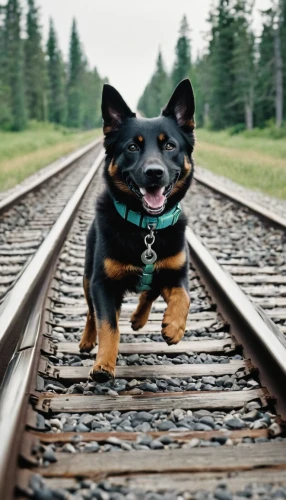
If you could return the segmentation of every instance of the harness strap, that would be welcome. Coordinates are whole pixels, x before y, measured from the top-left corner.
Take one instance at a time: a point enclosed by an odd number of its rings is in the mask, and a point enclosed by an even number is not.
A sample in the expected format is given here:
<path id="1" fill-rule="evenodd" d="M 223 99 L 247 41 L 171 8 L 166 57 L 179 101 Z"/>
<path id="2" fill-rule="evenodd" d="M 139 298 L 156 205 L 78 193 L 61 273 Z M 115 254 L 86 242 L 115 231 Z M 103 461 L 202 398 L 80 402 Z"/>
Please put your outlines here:
<path id="1" fill-rule="evenodd" d="M 162 215 L 154 217 L 145 215 L 128 209 L 126 205 L 114 199 L 114 205 L 118 213 L 126 220 L 134 224 L 143 229 L 149 230 L 151 226 L 153 230 L 164 229 L 175 224 L 178 220 L 182 210 L 179 203 L 169 211 Z M 143 273 L 139 284 L 137 287 L 137 292 L 147 291 L 151 290 L 151 287 L 155 268 L 154 264 L 145 264 L 143 268 Z"/>
<path id="2" fill-rule="evenodd" d="M 147 264 L 143 269 L 143 274 L 140 281 L 139 285 L 137 286 L 137 290 L 138 292 L 151 290 L 151 286 L 153 279 L 153 274 L 155 269 L 154 264 Z"/>

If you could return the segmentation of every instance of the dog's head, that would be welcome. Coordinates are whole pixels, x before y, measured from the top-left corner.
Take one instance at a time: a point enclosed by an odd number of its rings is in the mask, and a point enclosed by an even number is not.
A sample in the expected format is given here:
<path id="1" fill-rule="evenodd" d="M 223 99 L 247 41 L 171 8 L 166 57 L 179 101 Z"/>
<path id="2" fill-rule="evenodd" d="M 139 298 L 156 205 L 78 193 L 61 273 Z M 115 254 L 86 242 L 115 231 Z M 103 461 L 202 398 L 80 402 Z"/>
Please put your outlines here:
<path id="1" fill-rule="evenodd" d="M 137 118 L 114 87 L 106 84 L 103 89 L 102 103 L 103 129 L 105 137 L 106 158 L 105 177 L 112 196 L 117 200 L 124 203 L 131 209 L 144 212 L 153 215 L 158 215 L 171 208 L 183 198 L 190 184 L 193 173 L 193 166 L 192 153 L 194 145 L 194 97 L 191 82 L 187 78 L 179 84 L 159 117 L 149 119 Z"/>

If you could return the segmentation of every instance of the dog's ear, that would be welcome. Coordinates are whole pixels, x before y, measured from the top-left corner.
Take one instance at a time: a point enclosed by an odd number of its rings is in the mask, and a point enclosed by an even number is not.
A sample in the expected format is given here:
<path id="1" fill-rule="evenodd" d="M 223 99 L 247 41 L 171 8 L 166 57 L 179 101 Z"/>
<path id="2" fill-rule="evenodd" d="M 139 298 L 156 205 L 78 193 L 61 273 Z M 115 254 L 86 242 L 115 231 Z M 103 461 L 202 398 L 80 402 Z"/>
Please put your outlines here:
<path id="1" fill-rule="evenodd" d="M 136 114 L 132 112 L 123 99 L 119 92 L 112 86 L 108 84 L 103 85 L 102 100 L 102 107 L 103 127 L 104 135 L 112 131 L 118 130 L 124 120 L 128 118 L 136 117 Z"/>
<path id="2" fill-rule="evenodd" d="M 189 79 L 185 79 L 180 82 L 177 86 L 172 95 L 168 103 L 162 111 L 162 116 L 170 117 L 176 120 L 177 124 L 181 127 L 188 129 L 194 129 L 194 116 L 195 106 L 194 95 L 191 83 Z"/>

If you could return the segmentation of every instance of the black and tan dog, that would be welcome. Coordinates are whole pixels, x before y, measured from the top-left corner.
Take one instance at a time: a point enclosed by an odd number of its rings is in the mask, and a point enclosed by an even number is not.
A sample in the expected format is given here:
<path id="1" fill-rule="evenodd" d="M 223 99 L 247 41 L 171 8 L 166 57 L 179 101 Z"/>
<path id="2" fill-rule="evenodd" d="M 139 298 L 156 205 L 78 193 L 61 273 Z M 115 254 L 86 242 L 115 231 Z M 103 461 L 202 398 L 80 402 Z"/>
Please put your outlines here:
<path id="1" fill-rule="evenodd" d="M 80 352 L 90 352 L 98 341 L 98 353 L 90 375 L 94 380 L 102 382 L 114 377 L 119 341 L 118 321 L 122 299 L 127 291 L 141 291 L 138 307 L 131 317 L 132 329 L 137 330 L 143 327 L 147 321 L 154 300 L 161 294 L 167 304 L 162 323 L 162 336 L 168 344 L 177 344 L 184 334 L 190 301 L 188 290 L 188 253 L 185 238 L 186 217 L 181 211 L 179 203 L 190 186 L 193 173 L 192 155 L 194 144 L 194 98 L 190 80 L 184 80 L 176 88 L 170 100 L 159 117 L 150 119 L 136 118 L 118 92 L 110 85 L 104 85 L 102 101 L 106 155 L 104 174 L 106 186 L 97 203 L 96 215 L 87 237 L 84 283 L 84 290 L 89 309 L 86 325 L 80 344 Z"/>

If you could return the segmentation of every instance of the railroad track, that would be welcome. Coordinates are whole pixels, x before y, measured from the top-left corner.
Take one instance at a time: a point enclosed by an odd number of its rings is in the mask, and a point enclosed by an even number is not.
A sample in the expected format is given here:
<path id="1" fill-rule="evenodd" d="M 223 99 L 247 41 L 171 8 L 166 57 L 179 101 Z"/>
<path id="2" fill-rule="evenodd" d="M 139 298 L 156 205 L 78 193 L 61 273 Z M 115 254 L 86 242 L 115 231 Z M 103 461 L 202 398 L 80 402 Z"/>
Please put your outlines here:
<path id="1" fill-rule="evenodd" d="M 185 205 L 192 227 L 215 256 L 224 269 L 230 273 L 234 279 L 255 304 L 263 308 L 267 316 L 274 322 L 286 341 L 286 240 L 285 236 L 286 224 L 286 218 L 262 206 L 212 179 L 197 173 L 192 191 L 192 202 Z"/>
<path id="2" fill-rule="evenodd" d="M 0 269 L 1 273 L 0 294 L 0 304 L 14 284 L 26 263 L 36 251 L 61 212 L 75 188 L 88 170 L 93 160 L 95 153 L 99 146 L 100 140 L 97 140 L 44 169 L 44 173 L 33 176 L 30 182 L 26 182 L 23 186 L 0 201 Z"/>
<path id="3" fill-rule="evenodd" d="M 222 268 L 191 229 L 186 230 L 191 255 L 190 282 L 191 305 L 184 339 L 177 346 L 167 346 L 160 335 L 162 315 L 165 306 L 161 300 L 155 301 L 148 324 L 140 332 L 133 332 L 128 321 L 138 299 L 132 295 L 125 297 L 120 318 L 121 343 L 119 351 L 116 383 L 99 384 L 87 379 L 96 350 L 89 355 L 79 353 L 78 343 L 84 324 L 86 309 L 81 282 L 83 273 L 85 236 L 93 216 L 94 198 L 101 187 L 99 167 L 103 157 L 101 153 L 44 242 L 46 248 L 35 256 L 11 291 L 19 301 L 15 311 L 9 310 L 6 317 L 6 331 L 20 330 L 21 338 L 4 379 L 0 400 L 0 463 L 0 488 L 3 498 L 70 499 L 96 498 L 105 500 L 138 499 L 202 499 L 213 498 L 227 500 L 238 494 L 250 498 L 284 498 L 286 494 L 286 450 L 284 421 L 286 413 L 285 381 L 286 377 L 286 352 L 281 334 L 268 316 L 250 302 L 239 286 Z M 198 188 L 194 186 L 194 204 L 187 209 L 191 213 L 199 199 Z M 202 223 L 194 229 L 205 237 Z M 220 260 L 220 247 L 213 249 Z M 44 259 L 48 252 L 49 262 Z"/>
<path id="4" fill-rule="evenodd" d="M 55 164 L 45 169 L 43 174 L 33 177 L 31 182 L 27 182 L 23 187 L 0 201 L 0 272 L 1 276 L 0 283 L 0 309 L 4 310 L 11 301 L 10 297 L 12 289 L 47 236 L 78 185 L 88 171 L 100 147 L 101 140 L 99 139 L 80 149 Z M 11 356 L 18 340 L 18 335 L 5 335 L 3 325 L 0 331 L 0 352 L 1 356 L 0 373 L 0 382 L 1 382 Z"/>

